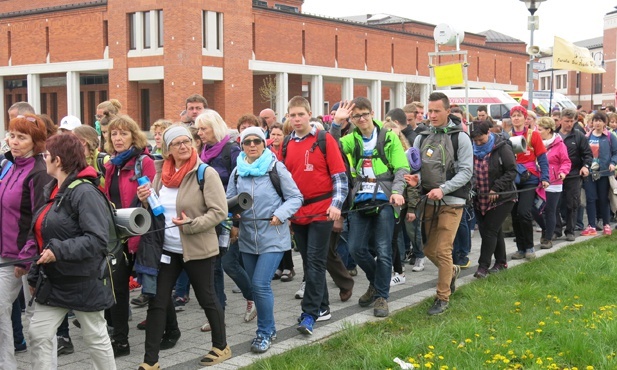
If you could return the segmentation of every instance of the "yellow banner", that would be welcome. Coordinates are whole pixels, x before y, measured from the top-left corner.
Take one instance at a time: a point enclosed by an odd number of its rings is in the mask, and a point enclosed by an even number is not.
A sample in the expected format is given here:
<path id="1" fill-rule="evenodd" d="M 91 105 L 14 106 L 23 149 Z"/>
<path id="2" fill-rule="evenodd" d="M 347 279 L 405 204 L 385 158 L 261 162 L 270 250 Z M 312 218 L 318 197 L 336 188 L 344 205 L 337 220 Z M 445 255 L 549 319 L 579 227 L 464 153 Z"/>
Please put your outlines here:
<path id="1" fill-rule="evenodd" d="M 604 73 L 606 72 L 604 68 L 597 66 L 590 52 L 587 48 L 577 46 L 559 37 L 555 36 L 554 38 L 553 59 L 553 68 L 558 69 L 578 71 L 588 73 Z"/>
<path id="2" fill-rule="evenodd" d="M 434 69 L 435 74 L 436 84 L 439 87 L 458 85 L 464 84 L 464 80 L 462 67 L 462 63 L 457 63 L 441 66 L 435 66 Z"/>

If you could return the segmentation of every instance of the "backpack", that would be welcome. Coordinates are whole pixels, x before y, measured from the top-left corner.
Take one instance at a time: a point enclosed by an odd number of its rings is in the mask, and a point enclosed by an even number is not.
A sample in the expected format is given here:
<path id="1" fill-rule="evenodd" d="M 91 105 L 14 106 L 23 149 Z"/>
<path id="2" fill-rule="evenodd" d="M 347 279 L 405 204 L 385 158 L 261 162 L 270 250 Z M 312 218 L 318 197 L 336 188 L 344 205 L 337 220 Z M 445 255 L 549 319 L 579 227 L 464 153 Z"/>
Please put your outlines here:
<path id="1" fill-rule="evenodd" d="M 231 159 L 231 150 L 232 146 L 234 146 L 239 147 L 237 142 L 230 140 L 225 145 L 221 153 L 221 156 L 226 167 L 228 175 L 229 173 L 230 175 L 233 169 Z"/>
<path id="2" fill-rule="evenodd" d="M 317 130 L 317 139 L 310 148 L 310 152 L 314 152 L 314 151 L 317 146 L 326 158 L 326 137 L 328 132 L 324 130 Z M 282 162 L 284 163 L 287 153 L 287 147 L 291 139 L 291 135 L 287 135 L 284 139 L 282 146 Z"/>
<path id="3" fill-rule="evenodd" d="M 387 167 L 389 172 L 393 173 L 392 167 L 385 153 L 385 146 L 391 139 L 387 138 L 386 139 L 387 133 L 392 130 L 385 128 L 376 126 L 378 130 L 378 136 L 375 148 L 377 151 L 377 158 L 379 158 L 383 164 Z M 373 155 L 367 156 L 364 155 L 364 150 L 362 146 L 358 145 L 358 141 L 354 140 L 355 145 L 354 150 L 354 158 L 358 158 L 360 160 L 367 159 L 371 159 L 374 157 Z"/>
<path id="4" fill-rule="evenodd" d="M 1 163 L 0 164 L 0 170 L 1 168 L 0 175 L 0 180 L 1 180 L 5 177 L 12 166 L 13 164 L 13 162 L 12 162 L 7 159 L 3 159 Z"/>
<path id="5" fill-rule="evenodd" d="M 271 182 L 278 196 L 284 201 L 285 201 L 281 187 L 280 178 L 278 174 L 278 171 L 276 167 L 276 163 L 275 163 L 271 170 L 267 171 Z M 237 189 L 237 184 L 239 175 L 236 170 L 236 172 L 234 175 L 234 183 Z"/>
<path id="6" fill-rule="evenodd" d="M 425 194 L 438 187 L 454 177 L 456 173 L 456 169 L 454 164 L 458 159 L 458 138 L 460 133 L 465 133 L 459 124 L 453 127 L 434 128 L 420 132 L 421 137 L 419 144 L 422 164 L 421 173 L 421 181 L 422 193 Z M 469 200 L 471 192 L 471 180 L 462 187 L 452 192 L 444 195 L 449 195 Z"/>
<path id="7" fill-rule="evenodd" d="M 201 191 L 203 192 L 205 182 L 204 177 L 205 170 L 209 167 L 208 165 L 204 163 L 200 163 L 197 172 L 196 180 L 197 180 L 200 190 Z"/>

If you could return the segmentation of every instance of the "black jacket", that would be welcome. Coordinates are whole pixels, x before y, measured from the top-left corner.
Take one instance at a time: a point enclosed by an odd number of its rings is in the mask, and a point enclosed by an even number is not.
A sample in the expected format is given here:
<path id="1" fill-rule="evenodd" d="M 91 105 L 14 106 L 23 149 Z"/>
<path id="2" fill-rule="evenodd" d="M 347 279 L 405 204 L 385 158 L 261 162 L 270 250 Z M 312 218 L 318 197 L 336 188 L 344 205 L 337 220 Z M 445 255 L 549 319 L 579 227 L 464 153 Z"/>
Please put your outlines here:
<path id="1" fill-rule="evenodd" d="M 516 159 L 510 144 L 499 135 L 493 134 L 495 137 L 495 144 L 490 154 L 488 170 L 489 172 L 489 184 L 490 190 L 497 192 L 507 192 L 516 190 L 514 183 L 516 177 L 517 171 Z M 496 203 L 503 203 L 509 201 L 517 200 L 517 193 L 501 194 Z M 477 194 L 477 189 L 475 189 Z"/>
<path id="2" fill-rule="evenodd" d="M 98 185 L 99 175 L 93 167 L 88 167 L 78 174 L 71 174 L 64 182 L 55 197 L 50 199 L 50 195 L 57 183 L 55 179 L 45 187 L 45 197 L 51 200 L 38 211 L 34 223 L 51 201 L 52 205 L 44 217 L 41 229 L 43 244 L 40 248 L 49 248 L 54 254 L 57 261 L 42 265 L 33 265 L 28 276 L 29 285 L 35 288 L 42 270 L 47 277 L 46 288 L 40 287 L 36 294 L 37 303 L 88 312 L 99 311 L 111 307 L 114 303 L 111 280 L 109 276 L 103 277 L 109 230 L 110 211 L 105 196 L 90 183 L 82 183 L 71 189 L 67 187 L 77 178 L 87 179 Z"/>
<path id="3" fill-rule="evenodd" d="M 417 135 L 418 135 L 411 126 L 408 125 L 400 132 L 404 135 L 408 142 L 410 146 L 413 146 L 413 144 Z"/>
<path id="4" fill-rule="evenodd" d="M 563 138 L 563 141 L 567 148 L 568 154 L 572 163 L 570 172 L 569 172 L 568 176 L 578 176 L 580 171 L 583 166 L 589 167 L 591 165 L 593 157 L 587 137 L 580 131 L 573 128 L 568 135 Z"/>

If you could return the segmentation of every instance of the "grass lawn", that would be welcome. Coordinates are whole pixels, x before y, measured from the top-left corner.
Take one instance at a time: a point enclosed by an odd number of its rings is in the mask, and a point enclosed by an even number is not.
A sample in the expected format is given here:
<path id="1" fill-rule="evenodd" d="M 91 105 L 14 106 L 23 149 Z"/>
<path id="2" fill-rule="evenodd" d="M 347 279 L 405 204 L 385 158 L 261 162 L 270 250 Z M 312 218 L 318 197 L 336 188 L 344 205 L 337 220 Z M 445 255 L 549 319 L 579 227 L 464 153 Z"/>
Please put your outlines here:
<path id="1" fill-rule="evenodd" d="M 571 369 L 587 370 L 596 369 L 617 369 L 617 321 L 617 236 L 596 238 L 583 243 L 572 245 L 533 261 L 460 287 L 452 297 L 449 310 L 441 316 L 430 317 L 425 313 L 432 303 L 429 299 L 414 307 L 392 314 L 386 319 L 360 326 L 348 326 L 339 334 L 323 342 L 294 349 L 283 354 L 256 362 L 249 369 L 397 369 L 401 367 L 392 361 L 396 357 L 413 364 L 416 369 Z"/>

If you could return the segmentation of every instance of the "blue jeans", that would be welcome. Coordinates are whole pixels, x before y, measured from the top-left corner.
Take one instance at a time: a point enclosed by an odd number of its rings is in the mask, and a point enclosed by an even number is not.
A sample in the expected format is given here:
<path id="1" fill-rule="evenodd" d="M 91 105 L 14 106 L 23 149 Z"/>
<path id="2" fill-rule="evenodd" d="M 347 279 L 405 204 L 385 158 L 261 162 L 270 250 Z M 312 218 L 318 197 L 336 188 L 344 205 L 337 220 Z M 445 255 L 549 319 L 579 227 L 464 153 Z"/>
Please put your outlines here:
<path id="1" fill-rule="evenodd" d="M 469 221 L 472 217 L 473 210 L 469 207 L 465 207 L 463 211 L 462 219 L 458 228 L 453 245 L 453 250 L 452 255 L 453 259 L 453 263 L 457 265 L 466 265 L 469 260 L 468 258 L 471 248 L 471 235 L 469 225 Z"/>
<path id="2" fill-rule="evenodd" d="M 247 300 L 253 301 L 253 293 L 249 276 L 245 268 L 240 263 L 240 258 L 244 259 L 241 255 L 239 248 L 238 241 L 231 243 L 226 253 L 222 258 L 222 263 L 224 271 L 231 278 L 241 291 L 244 298 Z"/>
<path id="3" fill-rule="evenodd" d="M 343 222 L 343 229 L 340 235 L 339 240 L 337 246 L 337 251 L 347 270 L 353 270 L 356 266 L 356 264 L 349 252 L 348 246 L 349 230 L 349 222 L 347 218 Z"/>
<path id="4" fill-rule="evenodd" d="M 604 225 L 608 225 L 610 222 L 610 209 L 608 196 L 608 192 L 610 188 L 608 177 L 600 177 L 597 181 L 593 181 L 589 176 L 583 180 L 583 186 L 585 190 L 586 200 L 586 207 L 589 225 L 595 228 L 598 208 Z"/>
<path id="5" fill-rule="evenodd" d="M 542 214 L 538 214 L 537 210 L 533 207 L 534 218 L 542 230 L 542 238 L 549 240 L 552 240 L 554 234 L 556 229 L 556 222 L 558 214 L 557 210 L 557 206 L 561 197 L 562 192 L 546 192 L 546 204 Z"/>
<path id="6" fill-rule="evenodd" d="M 329 249 L 329 239 L 333 225 L 333 221 L 318 221 L 306 225 L 292 224 L 296 242 L 302 257 L 304 270 L 305 290 L 301 305 L 303 313 L 311 315 L 316 320 L 319 316 L 320 310 L 329 309 L 329 299 L 325 275 L 326 271 L 327 257 Z"/>
<path id="7" fill-rule="evenodd" d="M 215 291 L 218 299 L 224 310 L 226 306 L 226 295 L 224 291 L 224 274 L 222 264 L 222 257 L 227 253 L 227 248 L 219 248 L 219 255 L 215 258 L 214 283 Z"/>
<path id="8" fill-rule="evenodd" d="M 354 259 L 366 274 L 368 281 L 375 287 L 377 297 L 388 299 L 390 286 L 392 263 L 392 241 L 394 229 L 394 212 L 392 206 L 386 205 L 377 216 L 363 216 L 356 212 L 349 213 L 350 230 L 349 241 L 349 246 L 350 252 Z M 376 255 L 376 261 L 371 253 L 371 249 Z M 369 240 L 373 245 L 369 246 Z"/>
<path id="9" fill-rule="evenodd" d="M 271 336 L 276 330 L 274 316 L 274 297 L 271 286 L 272 278 L 283 256 L 284 252 L 275 252 L 271 253 L 266 253 L 258 255 L 246 253 L 241 253 L 246 272 L 252 284 L 252 291 L 256 309 L 258 313 L 257 320 L 257 329 L 256 334 L 266 337 Z"/>
<path id="10" fill-rule="evenodd" d="M 176 282 L 175 287 L 175 296 L 185 298 L 183 297 L 188 297 L 190 292 L 190 283 L 188 275 L 185 270 L 182 270 Z"/>
<path id="11" fill-rule="evenodd" d="M 421 226 L 420 220 L 417 219 L 412 222 L 405 222 L 405 227 L 408 235 L 411 241 L 412 253 L 415 258 L 424 258 L 425 256 L 423 250 L 423 242 Z"/>
<path id="12" fill-rule="evenodd" d="M 18 297 L 13 303 L 12 308 L 12 312 L 11 317 L 12 323 L 14 344 L 19 345 L 24 342 L 23 327 L 21 317 L 21 305 Z"/>

